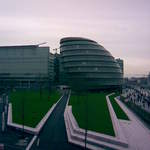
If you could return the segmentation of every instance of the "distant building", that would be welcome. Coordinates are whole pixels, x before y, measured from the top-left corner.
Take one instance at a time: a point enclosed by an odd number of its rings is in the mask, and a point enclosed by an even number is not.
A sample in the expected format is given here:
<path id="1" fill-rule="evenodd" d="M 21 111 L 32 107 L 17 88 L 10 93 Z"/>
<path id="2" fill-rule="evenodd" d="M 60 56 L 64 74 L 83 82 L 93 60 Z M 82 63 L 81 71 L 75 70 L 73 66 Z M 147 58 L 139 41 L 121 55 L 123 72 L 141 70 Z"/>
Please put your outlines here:
<path id="1" fill-rule="evenodd" d="M 55 55 L 54 53 L 54 82 L 56 85 L 60 84 L 60 65 L 61 67 L 60 62 L 60 54 L 56 53 Z"/>
<path id="2" fill-rule="evenodd" d="M 118 62 L 122 65 L 118 65 L 117 61 L 114 58 L 105 48 L 96 42 L 92 40 L 84 38 L 76 37 L 67 37 L 69 38 L 65 38 L 61 39 L 60 44 L 61 63 L 62 65 L 62 72 L 64 72 L 64 79 L 63 77 L 65 84 L 66 84 L 78 90 L 81 89 L 94 90 L 107 89 L 119 89 L 122 87 L 123 81 L 123 61 L 121 60 Z M 122 68 L 119 67 L 121 66 Z"/>
<path id="3" fill-rule="evenodd" d="M 147 78 L 145 77 L 141 77 L 137 78 L 137 83 L 140 85 L 146 85 L 147 83 Z"/>
<path id="4" fill-rule="evenodd" d="M 150 73 L 149 73 L 147 78 L 147 82 L 150 87 Z"/>
<path id="5" fill-rule="evenodd" d="M 40 47 L 37 45 L 22 45 L 18 46 L 0 46 L 0 86 L 3 87 L 9 87 L 13 86 L 18 87 L 28 87 L 37 86 L 39 82 L 43 84 L 44 84 L 45 87 L 47 83 L 52 81 L 53 79 L 53 56 L 49 51 L 49 47 Z"/>
<path id="6" fill-rule="evenodd" d="M 147 78 L 143 76 L 144 77 L 132 77 L 125 80 L 124 80 L 126 85 L 137 85 L 142 87 L 146 87 L 147 83 Z"/>
<path id="7" fill-rule="evenodd" d="M 118 62 L 118 63 L 121 69 L 123 74 L 124 74 L 124 64 L 122 59 L 119 58 L 115 60 Z"/>

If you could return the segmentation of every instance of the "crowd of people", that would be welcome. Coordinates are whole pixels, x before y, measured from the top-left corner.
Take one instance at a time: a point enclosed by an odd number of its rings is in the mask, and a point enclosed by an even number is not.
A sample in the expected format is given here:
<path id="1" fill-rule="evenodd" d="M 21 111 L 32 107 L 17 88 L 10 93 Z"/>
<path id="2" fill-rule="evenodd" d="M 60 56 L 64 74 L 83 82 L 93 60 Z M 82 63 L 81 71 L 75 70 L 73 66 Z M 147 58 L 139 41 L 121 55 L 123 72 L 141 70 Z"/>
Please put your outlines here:
<path id="1" fill-rule="evenodd" d="M 137 105 L 142 109 L 143 109 L 148 112 L 150 113 L 150 90 L 148 89 L 143 88 L 138 86 L 132 86 L 124 88 L 122 93 L 123 93 L 122 95 L 125 99 L 125 101 L 129 101 L 135 104 L 136 105 Z"/>

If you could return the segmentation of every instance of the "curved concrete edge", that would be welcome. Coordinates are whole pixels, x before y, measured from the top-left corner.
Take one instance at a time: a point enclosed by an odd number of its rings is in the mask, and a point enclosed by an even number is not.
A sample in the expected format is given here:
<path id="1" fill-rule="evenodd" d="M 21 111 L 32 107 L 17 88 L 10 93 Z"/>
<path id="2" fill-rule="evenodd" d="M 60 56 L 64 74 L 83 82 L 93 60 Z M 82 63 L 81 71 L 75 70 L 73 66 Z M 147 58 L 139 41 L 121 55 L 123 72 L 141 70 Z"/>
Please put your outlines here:
<path id="1" fill-rule="evenodd" d="M 90 149 L 90 147 L 94 147 L 95 147 L 94 149 L 98 147 L 112 148 L 117 149 L 123 149 L 127 148 L 127 147 L 126 143 L 125 143 L 116 137 L 112 137 L 108 135 L 106 135 L 91 131 L 88 131 L 87 134 L 87 147 Z M 68 111 L 66 111 L 65 116 L 65 120 L 66 128 L 68 136 L 68 141 L 75 144 L 78 143 L 77 145 L 84 146 L 85 140 L 85 130 L 82 129 L 77 126 L 74 119 L 71 118 L 73 118 L 71 112 L 71 108 L 72 107 L 68 106 Z M 88 145 L 90 146 L 89 148 Z"/>
<path id="2" fill-rule="evenodd" d="M 123 105 L 119 104 L 123 102 L 120 102 L 119 97 L 120 96 L 118 96 L 114 98 L 116 102 L 116 104 L 117 102 L 120 107 L 128 117 L 131 122 L 133 118 L 129 115 L 128 116 L 128 111 L 126 111 L 124 107 L 121 106 Z"/>
<path id="3" fill-rule="evenodd" d="M 7 120 L 7 124 L 12 122 L 12 104 L 10 102 L 8 105 L 8 113 Z"/>
<path id="4" fill-rule="evenodd" d="M 115 93 L 112 93 L 106 96 L 107 103 L 109 110 L 109 111 L 113 125 L 117 139 L 121 140 L 122 142 L 127 144 L 128 145 L 127 141 L 125 137 L 121 127 L 119 123 L 119 120 L 118 120 L 115 112 L 110 101 L 109 96 L 113 95 Z"/>
<path id="5" fill-rule="evenodd" d="M 114 121 L 113 126 L 115 126 L 115 130 L 118 130 L 118 127 L 121 134 L 117 131 L 117 135 L 120 135 L 116 137 L 115 137 L 99 133 L 87 130 L 87 148 L 94 150 L 97 149 L 104 149 L 100 147 L 108 148 L 121 149 L 123 150 L 128 149 L 128 144 L 123 134 L 122 136 L 122 132 L 118 121 L 116 116 Z M 85 130 L 80 128 L 79 128 L 78 124 L 75 119 L 72 113 L 72 107 L 67 105 L 66 104 L 66 108 L 64 113 L 64 117 L 66 129 L 68 140 L 68 142 L 84 147 L 85 147 Z M 107 95 L 107 103 L 109 108 L 110 114 L 113 109 L 111 104 L 109 98 L 110 95 L 115 94 L 113 93 L 111 94 Z M 115 113 L 113 110 L 113 114 L 114 113 L 111 117 L 112 118 L 117 115 Z M 70 96 L 69 97 L 70 99 Z"/>
<path id="6" fill-rule="evenodd" d="M 30 149 L 32 146 L 37 137 L 37 135 L 35 135 L 32 139 L 28 145 L 25 150 L 30 150 Z"/>
<path id="7" fill-rule="evenodd" d="M 12 112 L 12 105 L 13 104 L 9 103 L 8 108 L 7 125 L 15 128 L 19 130 L 24 130 L 24 132 L 32 134 L 38 134 L 41 130 L 49 117 L 59 102 L 63 96 L 62 94 L 61 98 L 57 101 L 58 102 L 52 105 L 52 106 L 46 114 L 37 125 L 35 128 L 29 127 L 30 126 L 25 126 L 15 123 L 13 123 Z"/>
<path id="8" fill-rule="evenodd" d="M 64 113 L 66 111 L 70 98 L 71 94 L 71 90 L 70 89 L 67 101 L 65 108 L 65 109 Z"/>

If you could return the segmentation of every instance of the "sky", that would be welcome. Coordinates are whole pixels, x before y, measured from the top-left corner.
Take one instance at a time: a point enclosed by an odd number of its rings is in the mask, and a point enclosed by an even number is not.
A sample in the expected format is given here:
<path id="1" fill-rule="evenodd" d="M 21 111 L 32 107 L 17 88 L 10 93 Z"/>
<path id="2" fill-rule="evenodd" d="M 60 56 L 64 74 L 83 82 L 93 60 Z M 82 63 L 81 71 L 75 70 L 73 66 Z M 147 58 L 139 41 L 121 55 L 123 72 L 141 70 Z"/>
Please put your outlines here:
<path id="1" fill-rule="evenodd" d="M 60 39 L 64 37 L 73 36 L 89 38 L 96 41 L 100 44 L 104 46 L 114 57 L 123 59 L 124 61 L 125 76 L 142 75 L 147 75 L 150 71 L 150 0 L 1 0 L 0 5 L 0 45 L 32 44 L 36 44 L 44 42 L 48 42 L 46 45 L 50 46 L 50 50 L 52 53 L 54 48 L 58 48 Z"/>

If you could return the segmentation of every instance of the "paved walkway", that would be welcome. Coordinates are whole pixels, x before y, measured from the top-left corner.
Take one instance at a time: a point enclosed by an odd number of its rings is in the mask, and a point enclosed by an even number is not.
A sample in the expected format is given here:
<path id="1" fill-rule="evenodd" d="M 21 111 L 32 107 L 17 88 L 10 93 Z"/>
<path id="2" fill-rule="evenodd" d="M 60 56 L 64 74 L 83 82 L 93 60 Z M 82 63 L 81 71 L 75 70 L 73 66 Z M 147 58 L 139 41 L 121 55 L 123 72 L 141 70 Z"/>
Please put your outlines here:
<path id="1" fill-rule="evenodd" d="M 67 101 L 67 99 L 68 95 L 64 95 L 61 100 L 56 107 L 47 121 L 39 136 L 40 142 L 38 147 L 36 146 L 37 142 L 37 140 L 36 139 L 33 145 L 32 144 L 31 150 L 80 150 L 81 148 L 74 145 L 68 143 L 67 138 L 67 137 L 64 120 L 64 111 Z"/>
<path id="2" fill-rule="evenodd" d="M 150 150 L 150 130 L 144 126 L 144 124 L 131 112 L 132 111 L 128 109 L 122 102 L 117 100 L 117 101 L 121 107 L 128 115 L 131 121 L 128 121 L 120 120 L 120 124 L 123 130 L 124 134 L 126 136 L 128 143 L 129 141 L 130 150 Z"/>

